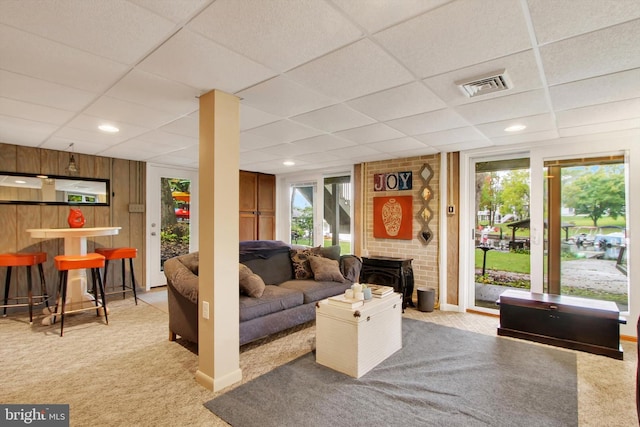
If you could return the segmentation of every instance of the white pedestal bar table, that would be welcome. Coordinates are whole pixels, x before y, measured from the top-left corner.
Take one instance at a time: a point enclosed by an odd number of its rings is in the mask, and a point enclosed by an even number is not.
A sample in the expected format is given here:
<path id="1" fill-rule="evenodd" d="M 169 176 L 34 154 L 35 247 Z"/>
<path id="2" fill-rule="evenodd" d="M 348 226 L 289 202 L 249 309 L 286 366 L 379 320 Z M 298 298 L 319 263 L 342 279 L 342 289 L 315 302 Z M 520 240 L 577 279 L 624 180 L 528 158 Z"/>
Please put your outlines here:
<path id="1" fill-rule="evenodd" d="M 40 238 L 45 239 L 64 238 L 64 255 L 87 255 L 87 237 L 93 237 L 115 235 L 119 233 L 121 227 L 88 227 L 86 228 L 63 228 L 41 229 L 26 229 L 32 238 Z M 94 296 L 87 292 L 87 281 L 86 270 L 82 269 L 80 270 L 70 270 L 68 276 L 68 282 L 66 305 L 68 307 L 81 308 L 95 306 Z M 52 324 L 52 315 L 48 315 L 42 321 L 43 326 Z M 45 309 L 45 314 L 49 314 L 49 311 Z"/>

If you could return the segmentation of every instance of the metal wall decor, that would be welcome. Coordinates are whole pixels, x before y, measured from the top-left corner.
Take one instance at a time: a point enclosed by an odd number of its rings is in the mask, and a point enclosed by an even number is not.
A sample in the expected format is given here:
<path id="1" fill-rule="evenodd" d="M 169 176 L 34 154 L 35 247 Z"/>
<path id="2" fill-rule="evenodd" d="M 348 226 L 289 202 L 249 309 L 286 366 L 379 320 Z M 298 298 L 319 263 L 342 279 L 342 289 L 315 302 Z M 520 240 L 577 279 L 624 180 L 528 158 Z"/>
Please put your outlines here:
<path id="1" fill-rule="evenodd" d="M 422 228 L 418 234 L 418 238 L 426 246 L 433 237 L 433 233 L 429 228 L 429 222 L 432 217 L 432 213 L 428 206 L 433 194 L 432 190 L 429 183 L 433 175 L 433 171 L 429 165 L 425 163 L 421 169 L 419 174 L 423 184 L 420 190 L 420 198 L 423 203 L 423 208 L 418 212 L 418 217 L 422 225 Z"/>

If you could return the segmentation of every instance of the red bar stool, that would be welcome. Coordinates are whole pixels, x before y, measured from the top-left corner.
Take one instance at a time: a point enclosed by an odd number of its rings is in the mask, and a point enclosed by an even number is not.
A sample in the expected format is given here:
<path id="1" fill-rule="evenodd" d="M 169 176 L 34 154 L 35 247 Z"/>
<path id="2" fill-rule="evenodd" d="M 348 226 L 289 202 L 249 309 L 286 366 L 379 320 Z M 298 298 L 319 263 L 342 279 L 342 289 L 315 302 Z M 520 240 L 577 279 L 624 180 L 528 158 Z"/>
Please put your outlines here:
<path id="1" fill-rule="evenodd" d="M 136 285 L 134 271 L 133 260 L 137 255 L 137 249 L 130 247 L 119 247 L 117 248 L 96 248 L 95 252 L 104 256 L 105 258 L 104 276 L 103 281 L 106 290 L 107 287 L 107 276 L 109 261 L 117 260 L 121 260 L 122 291 L 117 291 L 107 292 L 106 295 L 116 294 L 122 292 L 123 299 L 125 296 L 125 292 L 133 292 L 135 303 L 137 305 Z M 129 260 L 131 286 L 126 286 L 125 260 Z"/>
<path id="2" fill-rule="evenodd" d="M 93 307 L 83 307 L 71 310 L 65 313 L 68 272 L 69 270 L 86 269 L 90 269 L 94 289 L 96 289 L 96 280 L 103 300 L 99 302 L 97 296 L 94 298 L 96 313 L 100 317 L 99 307 L 103 308 L 106 323 L 108 324 L 106 301 L 103 285 L 100 274 L 100 268 L 103 268 L 105 264 L 105 257 L 96 253 L 90 253 L 85 255 L 62 255 L 54 257 L 55 265 L 59 272 L 59 291 L 60 297 L 57 301 L 61 301 L 61 311 L 60 309 L 61 325 L 60 336 L 63 337 L 63 331 L 65 314 L 82 311 L 93 310 Z M 54 313 L 58 314 L 58 302 Z"/>
<path id="3" fill-rule="evenodd" d="M 45 278 L 42 265 L 46 260 L 48 255 L 44 252 L 35 252 L 31 253 L 8 253 L 0 254 L 0 267 L 7 267 L 5 283 L 3 311 L 3 316 L 6 317 L 8 307 L 28 306 L 30 323 L 33 321 L 33 302 L 34 298 L 42 300 L 38 304 L 44 302 L 49 309 L 49 298 L 47 292 Z M 28 297 L 23 297 L 18 296 L 9 298 L 11 275 L 13 267 L 27 267 L 27 273 Z M 32 277 L 31 266 L 38 265 L 40 278 L 42 295 L 37 296 L 33 296 L 32 287 Z M 22 303 L 8 304 L 8 299 L 19 301 L 23 299 L 29 299 L 27 304 Z"/>

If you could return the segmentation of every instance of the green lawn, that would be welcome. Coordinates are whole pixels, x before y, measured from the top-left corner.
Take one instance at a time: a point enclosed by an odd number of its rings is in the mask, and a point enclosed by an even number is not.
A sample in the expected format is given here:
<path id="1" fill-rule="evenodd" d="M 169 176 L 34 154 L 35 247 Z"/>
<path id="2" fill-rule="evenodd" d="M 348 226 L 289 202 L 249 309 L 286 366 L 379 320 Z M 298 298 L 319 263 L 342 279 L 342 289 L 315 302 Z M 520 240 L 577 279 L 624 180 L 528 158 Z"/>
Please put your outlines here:
<path id="1" fill-rule="evenodd" d="M 487 251 L 486 264 L 486 270 L 494 270 L 512 272 L 530 274 L 530 255 L 521 253 L 509 252 L 504 252 L 495 250 Z M 481 270 L 483 261 L 483 251 L 479 249 L 475 249 L 475 267 Z"/>
<path id="2" fill-rule="evenodd" d="M 570 223 L 574 224 L 578 227 L 589 227 L 593 226 L 593 222 L 589 217 L 580 215 L 581 216 L 566 216 L 561 218 L 562 223 Z M 626 227 L 626 217 L 619 217 L 616 219 L 609 217 L 604 217 L 599 219 L 598 226 L 617 226 Z M 497 229 L 502 229 L 504 238 L 510 239 L 512 234 L 512 229 L 505 224 L 495 224 L 493 227 Z M 516 237 L 521 238 L 526 238 L 530 235 L 530 231 L 527 229 L 518 229 L 516 232 Z M 489 223 L 485 221 L 478 224 L 485 226 Z M 570 237 L 575 229 L 575 228 L 569 230 Z M 491 233 L 492 234 L 499 234 L 499 230 Z"/>
<path id="3" fill-rule="evenodd" d="M 570 216 L 566 217 L 562 217 L 562 223 L 572 223 L 578 226 L 593 226 L 593 221 L 589 218 L 585 216 Z M 603 217 L 598 220 L 598 226 L 617 226 L 626 227 L 626 219 L 623 217 L 619 217 L 616 219 L 609 217 Z"/>
<path id="4" fill-rule="evenodd" d="M 341 255 L 351 254 L 352 253 L 351 249 L 351 245 L 350 242 L 348 242 L 340 241 L 341 253 Z M 291 242 L 295 244 L 310 246 L 313 246 L 311 241 L 308 239 L 298 239 L 298 241 L 296 242 Z M 332 246 L 332 241 L 329 239 L 325 239 L 324 242 L 324 247 Z"/>

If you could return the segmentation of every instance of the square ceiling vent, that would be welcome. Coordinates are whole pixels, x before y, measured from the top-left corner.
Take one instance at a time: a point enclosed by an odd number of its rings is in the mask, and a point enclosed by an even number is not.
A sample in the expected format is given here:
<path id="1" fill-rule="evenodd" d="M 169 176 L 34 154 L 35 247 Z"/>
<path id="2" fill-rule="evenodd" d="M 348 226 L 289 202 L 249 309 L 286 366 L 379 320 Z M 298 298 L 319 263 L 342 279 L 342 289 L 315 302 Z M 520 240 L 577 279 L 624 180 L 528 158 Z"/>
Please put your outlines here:
<path id="1" fill-rule="evenodd" d="M 506 90 L 511 89 L 513 86 L 504 69 L 467 80 L 455 82 L 465 95 L 470 98 Z"/>

